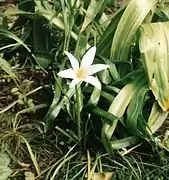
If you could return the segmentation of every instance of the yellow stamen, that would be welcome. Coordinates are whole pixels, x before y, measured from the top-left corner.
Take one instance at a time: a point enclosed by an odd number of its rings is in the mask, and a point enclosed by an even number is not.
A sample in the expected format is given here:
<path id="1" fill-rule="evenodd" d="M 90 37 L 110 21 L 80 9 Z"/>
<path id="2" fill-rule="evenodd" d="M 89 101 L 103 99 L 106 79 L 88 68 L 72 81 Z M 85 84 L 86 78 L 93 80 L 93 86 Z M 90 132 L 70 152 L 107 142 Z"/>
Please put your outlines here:
<path id="1" fill-rule="evenodd" d="M 84 79 L 87 75 L 87 72 L 85 68 L 80 68 L 76 70 L 76 77 L 80 79 Z"/>

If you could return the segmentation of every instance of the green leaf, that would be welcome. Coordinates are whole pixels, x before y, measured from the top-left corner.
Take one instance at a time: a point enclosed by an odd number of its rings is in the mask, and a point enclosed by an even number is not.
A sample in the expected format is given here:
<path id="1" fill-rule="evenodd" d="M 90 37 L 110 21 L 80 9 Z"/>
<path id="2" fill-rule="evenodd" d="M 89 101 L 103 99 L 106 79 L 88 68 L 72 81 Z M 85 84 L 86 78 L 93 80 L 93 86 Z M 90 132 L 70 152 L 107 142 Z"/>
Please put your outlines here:
<path id="1" fill-rule="evenodd" d="M 114 115 L 117 118 L 110 124 L 104 123 L 102 130 L 102 137 L 103 143 L 107 151 L 111 154 L 112 154 L 114 149 L 113 148 L 112 144 L 113 142 L 111 139 L 114 132 L 116 128 L 120 118 L 122 118 L 122 117 L 124 114 L 135 93 L 137 93 L 138 88 L 144 84 L 145 82 L 145 80 L 144 75 L 142 75 L 136 79 L 132 82 L 124 86 L 121 90 L 117 95 L 109 108 L 108 112 Z M 122 120 L 121 122 L 123 123 Z M 129 141 L 128 143 L 130 144 Z"/>
<path id="2" fill-rule="evenodd" d="M 113 133 L 117 125 L 117 123 L 119 119 L 117 117 L 114 121 L 113 125 L 115 126 L 110 126 L 109 124 L 105 123 L 104 124 L 102 128 L 102 131 L 101 136 L 103 144 L 105 148 L 110 155 L 112 155 L 114 151 L 113 147 L 112 149 L 111 141 L 112 131 Z M 109 132 L 108 134 L 109 130 L 111 130 L 110 134 Z"/>
<path id="3" fill-rule="evenodd" d="M 24 173 L 25 177 L 25 180 L 35 180 L 35 176 L 32 172 L 28 172 L 28 171 Z"/>
<path id="4" fill-rule="evenodd" d="M 9 77 L 10 75 L 13 80 L 14 80 L 18 79 L 17 78 L 10 65 L 6 60 L 0 57 L 0 68 L 2 68 L 2 70 L 6 72 L 8 75 L 9 73 Z"/>
<path id="5" fill-rule="evenodd" d="M 114 81 L 115 80 L 116 81 L 120 79 L 120 77 L 116 67 L 114 63 L 108 59 L 102 56 L 99 57 L 102 59 L 102 62 L 103 60 L 105 64 L 109 65 L 109 70 L 110 74 Z M 105 78 L 107 77 L 107 75 L 110 79 L 109 73 L 108 75 L 108 71 L 106 71 L 105 74 L 107 72 L 106 77 L 105 77 L 104 76 L 100 78 L 102 79 L 104 77 Z M 104 82 L 104 80 L 101 81 Z"/>
<path id="6" fill-rule="evenodd" d="M 25 43 L 19 38 L 14 34 L 9 31 L 2 28 L 0 28 L 0 36 L 5 36 L 14 40 L 25 47 L 28 51 L 28 52 L 32 52 L 31 51 Z"/>
<path id="7" fill-rule="evenodd" d="M 72 5 L 70 1 L 66 1 L 60 0 L 60 4 L 62 9 L 61 13 L 63 18 L 64 26 L 65 38 L 64 42 L 64 46 L 63 50 L 66 51 L 68 51 L 69 47 L 70 39 L 72 30 L 74 23 L 75 13 L 76 11 Z"/>
<path id="8" fill-rule="evenodd" d="M 103 118 L 103 122 L 105 123 L 105 122 L 109 124 L 111 124 L 114 120 L 119 119 L 117 117 L 110 113 L 101 109 L 101 108 L 96 107 L 94 108 L 90 108 L 90 111 L 95 114 L 102 118 Z"/>
<path id="9" fill-rule="evenodd" d="M 121 86 L 120 87 L 130 83 L 131 82 L 135 79 L 136 79 L 142 74 L 144 70 L 142 69 L 136 69 L 138 70 L 134 70 L 127 74 L 123 77 L 117 81 L 113 82 L 112 85 L 115 86 L 119 86 L 117 87 Z"/>
<path id="10" fill-rule="evenodd" d="M 131 0 L 123 14 L 121 18 L 115 33 L 112 44 L 111 49 L 111 53 L 110 57 L 114 59 L 116 61 L 120 60 L 124 60 L 128 59 L 128 55 L 130 50 L 131 45 L 137 30 L 144 20 L 150 11 L 152 11 L 157 2 L 157 0 Z"/>
<path id="11" fill-rule="evenodd" d="M 140 82 L 137 86 L 137 89 L 134 94 L 127 110 L 127 114 L 126 125 L 130 132 L 134 135 L 138 135 L 142 129 L 142 123 L 144 124 L 144 127 L 146 127 L 146 122 L 142 122 L 138 121 L 142 119 L 139 119 L 139 117 L 142 113 L 145 100 L 146 100 L 146 95 L 149 90 L 148 85 L 147 87 L 146 81 L 143 81 L 143 84 L 140 84 Z M 144 135 L 146 135 L 145 133 Z"/>
<path id="12" fill-rule="evenodd" d="M 82 57 L 82 55 L 86 52 L 86 48 L 87 49 L 90 47 L 88 43 L 90 35 L 90 34 L 92 30 L 91 26 L 88 26 L 88 28 L 86 28 L 86 30 L 82 32 L 79 32 L 78 38 L 77 40 L 75 52 L 75 56 L 78 58 Z"/>
<path id="13" fill-rule="evenodd" d="M 9 157 L 6 153 L 0 152 L 0 179 L 3 180 L 7 180 L 10 175 L 11 175 L 12 171 L 8 166 L 10 162 L 10 158 Z"/>
<path id="14" fill-rule="evenodd" d="M 34 1 L 36 5 L 36 11 L 37 15 L 40 15 L 44 17 L 52 23 L 54 24 L 59 28 L 63 30 L 64 29 L 64 25 L 63 18 L 61 17 L 56 16 L 56 14 L 54 10 L 50 9 L 46 9 L 42 6 L 41 1 L 37 0 L 34 0 Z"/>
<path id="15" fill-rule="evenodd" d="M 125 9 L 125 5 L 124 7 L 122 7 L 113 15 L 112 19 L 107 28 L 106 28 L 101 36 L 97 46 L 97 50 L 98 54 L 107 58 L 110 58 L 110 51 L 113 38 L 114 34 L 120 19 Z"/>
<path id="16" fill-rule="evenodd" d="M 134 136 L 129 136 L 131 137 L 127 137 L 119 140 L 115 140 L 111 142 L 111 147 L 115 150 L 125 148 L 133 145 L 137 143 L 138 141 L 138 137 Z"/>
<path id="17" fill-rule="evenodd" d="M 169 109 L 169 60 L 168 62 L 169 56 L 169 37 L 168 33 L 169 29 L 169 23 L 167 22 L 160 23 L 162 22 L 158 23 L 151 23 L 142 25 L 140 29 L 140 43 L 139 41 L 140 50 L 143 56 L 145 70 L 148 76 L 149 84 L 150 87 L 156 99 L 163 110 L 164 111 L 168 111 Z"/>
<path id="18" fill-rule="evenodd" d="M 2 14 L 3 17 L 7 17 L 11 16 L 22 15 L 20 14 L 25 15 L 31 15 L 31 16 L 35 14 L 31 12 L 25 12 L 27 11 L 20 10 L 17 8 L 15 7 L 17 6 L 13 7 L 15 6 L 11 6 L 7 8 Z"/>
<path id="19" fill-rule="evenodd" d="M 168 112 L 164 112 L 158 104 L 156 101 L 153 105 L 148 121 L 147 126 L 147 128 L 146 128 L 150 135 L 157 131 L 159 128 L 163 123 L 166 119 L 168 115 Z"/>
<path id="20" fill-rule="evenodd" d="M 42 66 L 44 68 L 48 67 L 52 62 L 52 58 L 54 57 L 51 57 L 50 51 L 53 46 L 53 41 L 52 41 L 54 37 L 52 37 L 47 29 L 44 25 L 45 22 L 44 19 L 38 16 L 35 16 L 33 26 L 33 42 L 34 52 L 36 59 L 36 60 L 40 66 Z"/>
<path id="21" fill-rule="evenodd" d="M 96 88 L 95 87 L 90 98 L 87 104 L 87 106 L 96 106 L 98 103 L 100 98 L 101 90 L 100 90 Z"/>
<path id="22" fill-rule="evenodd" d="M 62 107 L 63 109 L 65 102 L 66 104 L 68 100 L 69 102 L 69 100 L 75 93 L 75 88 L 70 88 L 72 89 L 69 89 L 65 95 L 61 100 L 59 103 L 56 103 L 55 104 L 55 100 L 52 101 L 54 101 L 52 105 L 49 109 L 46 115 L 43 120 L 45 124 L 44 126 L 44 130 L 45 132 L 52 128 L 53 128 L 54 123 L 55 119 L 58 115 L 61 109 Z M 77 88 L 81 85 L 79 84 Z M 56 101 L 57 102 L 57 99 Z"/>
<path id="23" fill-rule="evenodd" d="M 49 22 L 51 24 L 62 30 L 66 29 L 65 28 L 63 17 L 61 13 L 59 13 L 57 14 L 52 8 L 48 9 L 46 9 L 42 6 L 41 1 L 37 0 L 34 0 L 34 1 L 36 5 L 36 14 L 40 16 L 45 17 Z M 76 33 L 72 31 L 71 30 L 71 35 L 76 41 L 78 37 Z"/>
<path id="24" fill-rule="evenodd" d="M 164 6 L 157 9 L 155 13 L 160 17 L 165 20 L 169 20 L 169 4 L 165 5 Z"/>
<path id="25" fill-rule="evenodd" d="M 82 33 L 86 28 L 93 20 L 100 11 L 100 10 L 104 4 L 104 0 L 91 0 L 87 10 L 86 14 L 81 30 Z"/>
<path id="26" fill-rule="evenodd" d="M 43 68 L 47 68 L 52 62 L 53 61 L 52 57 L 48 54 L 44 53 L 36 53 L 35 57 L 36 59 L 37 64 L 41 67 Z"/>
<path id="27" fill-rule="evenodd" d="M 116 7 L 117 5 L 117 0 L 107 0 L 107 5 L 110 6 Z"/>
<path id="28" fill-rule="evenodd" d="M 112 106 L 110 106 L 108 111 L 114 115 L 120 118 L 121 117 L 122 117 L 125 111 L 131 100 L 137 89 L 138 84 L 142 82 L 141 81 L 145 80 L 141 77 L 138 78 L 133 81 L 133 82 L 128 84 L 124 86 L 115 98 L 111 105 Z"/>
<path id="29" fill-rule="evenodd" d="M 9 157 L 6 153 L 0 152 L 0 165 L 3 166 L 8 166 L 10 162 L 10 158 Z"/>

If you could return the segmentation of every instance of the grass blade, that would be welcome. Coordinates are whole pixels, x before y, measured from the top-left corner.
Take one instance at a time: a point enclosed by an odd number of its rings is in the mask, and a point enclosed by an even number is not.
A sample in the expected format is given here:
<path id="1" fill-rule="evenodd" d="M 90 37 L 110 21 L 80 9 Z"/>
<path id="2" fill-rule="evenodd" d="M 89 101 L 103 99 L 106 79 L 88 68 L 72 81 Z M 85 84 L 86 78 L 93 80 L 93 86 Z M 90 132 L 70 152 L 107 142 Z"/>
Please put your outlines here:
<path id="1" fill-rule="evenodd" d="M 35 167 L 37 174 L 40 175 L 40 168 L 37 161 L 35 156 L 34 155 L 31 147 L 27 140 L 22 136 L 20 136 L 21 138 L 25 143 L 27 147 L 29 153 L 32 161 Z"/>
<path id="2" fill-rule="evenodd" d="M 105 2 L 103 1 L 105 0 L 92 0 L 92 2 L 91 0 L 87 10 L 86 14 L 81 30 L 82 33 L 86 28 L 92 21 L 100 11 Z"/>
<path id="3" fill-rule="evenodd" d="M 15 35 L 9 31 L 2 28 L 0 28 L 0 34 L 1 36 L 5 36 L 12 39 L 25 47 L 28 51 L 28 52 L 32 52 L 31 51 L 25 43 L 19 38 Z"/>

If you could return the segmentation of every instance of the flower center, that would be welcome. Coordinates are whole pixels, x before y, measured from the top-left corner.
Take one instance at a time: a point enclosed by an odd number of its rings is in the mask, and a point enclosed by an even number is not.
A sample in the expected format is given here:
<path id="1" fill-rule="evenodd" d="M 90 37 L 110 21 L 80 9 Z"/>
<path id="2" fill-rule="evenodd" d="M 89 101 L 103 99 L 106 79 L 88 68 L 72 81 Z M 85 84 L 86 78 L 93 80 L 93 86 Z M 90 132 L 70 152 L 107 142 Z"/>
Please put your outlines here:
<path id="1" fill-rule="evenodd" d="M 76 77 L 79 79 L 83 79 L 87 76 L 87 72 L 85 68 L 80 68 L 76 70 Z"/>

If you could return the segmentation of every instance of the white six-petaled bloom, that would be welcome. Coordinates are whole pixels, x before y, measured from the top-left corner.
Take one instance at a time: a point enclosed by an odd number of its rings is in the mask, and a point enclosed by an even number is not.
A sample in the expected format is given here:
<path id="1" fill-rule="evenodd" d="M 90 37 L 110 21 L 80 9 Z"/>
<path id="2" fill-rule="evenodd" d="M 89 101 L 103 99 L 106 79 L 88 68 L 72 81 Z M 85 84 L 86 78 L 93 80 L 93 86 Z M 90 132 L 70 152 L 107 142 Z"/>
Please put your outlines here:
<path id="1" fill-rule="evenodd" d="M 78 60 L 71 54 L 69 52 L 65 51 L 65 53 L 68 57 L 71 63 L 72 68 L 67 69 L 59 72 L 57 75 L 63 78 L 68 78 L 73 79 L 71 83 L 70 84 L 70 88 L 74 87 L 77 84 L 82 81 L 83 81 L 92 85 L 99 89 L 101 89 L 101 84 L 99 80 L 96 77 L 92 76 L 90 76 L 100 71 L 108 68 L 110 66 L 103 64 L 96 64 L 92 65 L 92 63 L 93 63 L 96 51 L 96 47 L 95 46 L 91 48 L 84 54 L 80 66 Z"/>

